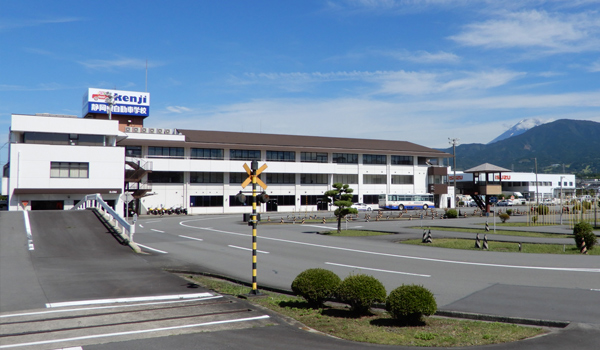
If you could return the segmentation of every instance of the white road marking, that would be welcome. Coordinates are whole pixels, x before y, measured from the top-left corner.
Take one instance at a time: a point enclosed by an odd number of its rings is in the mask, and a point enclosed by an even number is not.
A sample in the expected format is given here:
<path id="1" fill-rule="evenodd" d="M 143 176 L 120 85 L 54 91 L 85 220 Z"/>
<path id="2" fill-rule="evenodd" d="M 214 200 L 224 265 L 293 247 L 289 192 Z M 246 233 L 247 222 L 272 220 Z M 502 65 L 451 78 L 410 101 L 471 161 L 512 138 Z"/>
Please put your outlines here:
<path id="1" fill-rule="evenodd" d="M 599 291 L 600 293 L 600 289 L 591 289 L 591 291 Z"/>
<path id="2" fill-rule="evenodd" d="M 181 294 L 173 295 L 151 296 L 139 297 L 119 298 L 107 299 L 87 300 L 66 302 L 52 303 L 47 303 L 46 308 L 65 307 L 72 306 L 91 305 L 104 304 L 125 303 L 145 301 L 153 301 L 176 300 L 182 300 L 196 298 L 209 297 L 213 295 L 210 293 L 196 293 L 192 294 Z"/>
<path id="3" fill-rule="evenodd" d="M 371 268 L 356 266 L 341 264 L 333 263 L 329 262 L 325 262 L 325 264 L 344 267 L 355 268 L 365 270 L 375 271 L 382 272 L 407 275 L 422 277 L 431 277 L 431 275 L 427 275 L 411 273 L 396 271 L 379 269 Z"/>
<path id="4" fill-rule="evenodd" d="M 252 249 L 243 247 L 236 246 L 232 245 L 227 245 L 232 248 L 239 249 L 243 250 L 252 251 Z M 257 252 L 267 254 L 269 254 L 269 252 L 258 250 L 257 251 Z"/>
<path id="5" fill-rule="evenodd" d="M 163 231 L 155 229 L 151 229 L 151 231 L 162 233 L 165 233 L 165 231 Z"/>
<path id="6" fill-rule="evenodd" d="M 25 228 L 28 240 L 28 248 L 30 251 L 34 251 L 34 246 L 33 242 L 31 229 L 29 216 L 27 210 L 23 210 L 24 216 L 24 220 Z"/>
<path id="7" fill-rule="evenodd" d="M 164 254 L 168 254 L 168 252 L 164 251 L 149 247 L 145 245 L 140 244 L 136 242 L 137 245 L 146 249 L 160 253 Z"/>
<path id="8" fill-rule="evenodd" d="M 89 311 L 107 309 L 125 308 L 130 307 L 162 305 L 166 304 L 181 303 L 192 302 L 204 300 L 209 300 L 216 299 L 224 297 L 220 295 L 214 295 L 214 296 L 198 298 L 181 300 L 167 301 L 160 302 L 140 303 L 129 304 L 123 305 L 116 305 L 93 307 L 89 307 L 69 309 L 56 309 L 43 311 L 11 314 L 0 315 L 0 318 L 18 317 L 25 316 L 42 315 L 56 313 L 63 313 L 83 311 Z"/>
<path id="9" fill-rule="evenodd" d="M 375 252 L 362 250 L 324 245 L 311 243 L 301 242 L 263 236 L 260 240 L 271 240 L 294 244 L 317 247 L 320 248 L 344 251 L 363 254 L 384 256 L 403 259 L 409 259 L 445 263 L 493 267 L 499 267 L 521 269 L 541 270 L 562 271 L 585 272 L 600 273 L 600 268 L 574 268 L 554 267 L 532 266 L 507 265 L 503 264 L 495 264 L 479 262 L 475 262 L 448 260 L 403 255 Z M 250 237 L 252 235 L 234 232 L 212 229 L 192 226 L 183 224 L 181 221 L 179 225 L 195 229 L 204 230 L 242 236 Z"/>
<path id="10" fill-rule="evenodd" d="M 192 240 L 203 241 L 203 239 L 191 237 L 182 235 L 179 235 L 179 237 L 180 237 Z"/>
<path id="11" fill-rule="evenodd" d="M 189 328 L 200 327 L 223 324 L 268 319 L 268 315 L 259 316 L 246 318 L 218 321 L 195 324 L 167 327 L 133 331 L 100 334 L 77 337 L 58 339 L 47 340 L 25 343 L 5 345 L 0 345 L 0 349 L 5 348 L 23 347 L 26 346 L 50 344 L 63 342 L 78 341 L 90 339 L 103 338 L 139 334 L 173 330 Z"/>
<path id="12" fill-rule="evenodd" d="M 141 228 L 143 228 L 145 227 L 141 224 L 139 224 L 137 225 Z"/>

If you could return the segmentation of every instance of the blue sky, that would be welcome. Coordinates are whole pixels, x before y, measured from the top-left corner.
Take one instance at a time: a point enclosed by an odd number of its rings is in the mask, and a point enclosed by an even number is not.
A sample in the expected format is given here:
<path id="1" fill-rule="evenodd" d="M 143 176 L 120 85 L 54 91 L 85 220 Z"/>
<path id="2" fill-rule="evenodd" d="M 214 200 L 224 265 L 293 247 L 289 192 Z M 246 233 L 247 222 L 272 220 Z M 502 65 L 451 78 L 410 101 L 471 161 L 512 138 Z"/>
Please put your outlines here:
<path id="1" fill-rule="evenodd" d="M 448 148 L 448 138 L 459 138 L 461 143 L 487 143 L 524 118 L 600 120 L 600 0 L 529 0 L 507 1 L 432 0 L 162 1 L 0 1 L 0 143 L 6 142 L 11 113 L 48 113 L 81 115 L 82 97 L 88 87 L 144 91 L 148 64 L 148 91 L 151 95 L 151 116 L 146 119 L 146 126 L 157 127 L 402 140 L 437 148 Z"/>

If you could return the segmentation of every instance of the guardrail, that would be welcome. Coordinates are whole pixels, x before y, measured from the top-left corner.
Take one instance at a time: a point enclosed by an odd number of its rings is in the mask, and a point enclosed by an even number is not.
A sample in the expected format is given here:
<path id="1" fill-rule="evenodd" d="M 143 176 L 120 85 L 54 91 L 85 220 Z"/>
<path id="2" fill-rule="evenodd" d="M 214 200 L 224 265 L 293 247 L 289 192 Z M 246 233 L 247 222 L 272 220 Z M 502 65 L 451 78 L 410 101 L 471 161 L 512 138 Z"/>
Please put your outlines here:
<path id="1" fill-rule="evenodd" d="M 101 194 L 91 194 L 86 196 L 71 209 L 74 210 L 79 210 L 91 208 L 97 209 L 117 231 L 121 231 L 120 233 L 130 242 L 134 242 L 133 238 L 135 231 L 135 223 L 131 224 L 128 222 L 111 208 L 102 198 Z"/>

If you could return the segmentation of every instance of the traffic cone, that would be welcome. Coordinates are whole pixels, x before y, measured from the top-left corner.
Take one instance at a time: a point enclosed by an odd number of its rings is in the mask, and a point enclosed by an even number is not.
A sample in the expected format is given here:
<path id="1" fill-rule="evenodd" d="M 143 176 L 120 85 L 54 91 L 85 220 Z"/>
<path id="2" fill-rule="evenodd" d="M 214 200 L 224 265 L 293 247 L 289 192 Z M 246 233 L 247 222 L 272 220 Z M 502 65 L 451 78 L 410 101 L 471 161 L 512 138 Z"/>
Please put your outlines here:
<path id="1" fill-rule="evenodd" d="M 427 243 L 432 243 L 431 230 L 429 230 L 427 235 L 426 242 Z"/>
<path id="2" fill-rule="evenodd" d="M 284 219 L 282 216 L 280 222 L 282 224 L 284 223 Z"/>
<path id="3" fill-rule="evenodd" d="M 487 221 L 486 220 L 485 227 L 485 231 L 488 232 L 489 232 L 489 226 Z"/>
<path id="4" fill-rule="evenodd" d="M 484 235 L 483 244 L 483 248 L 484 250 L 488 250 L 489 248 L 487 239 L 487 235 Z"/>
<path id="5" fill-rule="evenodd" d="M 324 225 L 326 222 L 326 221 L 325 217 L 323 217 L 322 222 Z"/>
<path id="6" fill-rule="evenodd" d="M 426 230 L 423 230 L 422 243 L 426 243 L 427 237 L 427 235 Z"/>
<path id="7" fill-rule="evenodd" d="M 304 224 L 305 223 L 305 219 L 303 217 L 301 224 Z"/>
<path id="8" fill-rule="evenodd" d="M 580 249 L 581 254 L 587 254 L 587 249 L 585 240 L 582 236 L 581 242 L 582 240 L 581 245 L 581 251 Z"/>
<path id="9" fill-rule="evenodd" d="M 481 249 L 481 245 L 479 235 L 477 232 L 476 237 L 475 248 Z"/>

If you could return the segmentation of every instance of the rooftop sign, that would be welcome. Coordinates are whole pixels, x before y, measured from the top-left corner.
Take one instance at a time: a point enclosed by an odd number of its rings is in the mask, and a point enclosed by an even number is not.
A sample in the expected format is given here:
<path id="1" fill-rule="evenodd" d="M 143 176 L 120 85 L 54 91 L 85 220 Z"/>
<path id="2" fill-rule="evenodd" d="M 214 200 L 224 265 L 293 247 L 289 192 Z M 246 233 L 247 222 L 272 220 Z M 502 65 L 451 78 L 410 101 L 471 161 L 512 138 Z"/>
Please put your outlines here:
<path id="1" fill-rule="evenodd" d="M 102 114 L 108 114 L 108 109 L 107 98 L 109 94 L 113 96 L 114 104 L 112 108 L 112 114 L 116 114 L 137 116 L 141 116 L 145 117 L 149 116 L 150 94 L 146 92 L 138 92 L 90 88 L 89 88 L 83 99 L 83 117 L 89 113 Z"/>

